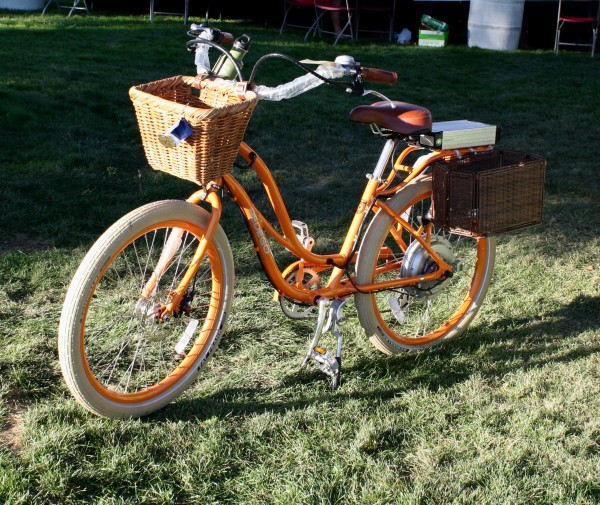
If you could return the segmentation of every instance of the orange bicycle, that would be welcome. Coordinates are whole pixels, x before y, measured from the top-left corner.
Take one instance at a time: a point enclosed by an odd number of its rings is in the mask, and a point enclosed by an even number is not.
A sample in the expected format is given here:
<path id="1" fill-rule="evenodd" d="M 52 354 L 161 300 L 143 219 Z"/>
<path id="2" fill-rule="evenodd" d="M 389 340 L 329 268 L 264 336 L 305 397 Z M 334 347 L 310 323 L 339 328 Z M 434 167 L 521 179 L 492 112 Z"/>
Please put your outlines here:
<path id="1" fill-rule="evenodd" d="M 59 357 L 65 381 L 75 398 L 91 412 L 111 418 L 145 416 L 170 402 L 188 388 L 222 338 L 231 309 L 234 284 L 234 263 L 230 244 L 219 223 L 224 197 L 238 206 L 250 232 L 257 253 L 285 314 L 293 318 L 312 317 L 316 311 L 316 328 L 303 363 L 314 363 L 331 378 L 333 388 L 339 386 L 342 350 L 341 317 L 345 301 L 353 295 L 359 320 L 368 338 L 381 351 L 388 354 L 431 347 L 462 333 L 474 318 L 488 291 L 495 259 L 496 235 L 460 233 L 450 227 L 438 224 L 432 211 L 433 199 L 431 165 L 491 156 L 497 133 L 471 122 L 440 131 L 425 108 L 384 98 L 380 93 L 363 89 L 365 82 L 395 83 L 396 73 L 362 67 L 347 56 L 312 70 L 307 64 L 288 58 L 307 70 L 308 77 L 284 88 L 266 88 L 254 85 L 254 75 L 263 58 L 259 59 L 249 80 L 242 81 L 239 60 L 220 45 L 214 31 L 197 29 L 193 47 L 216 47 L 232 64 L 234 81 L 219 79 L 210 71 L 199 77 L 176 77 L 131 89 L 147 158 L 153 167 L 199 183 L 201 188 L 185 201 L 167 200 L 144 205 L 115 222 L 94 244 L 77 271 L 66 295 L 59 328 Z M 368 124 L 384 141 L 383 149 L 365 187 L 338 254 L 321 255 L 311 251 L 314 242 L 306 224 L 291 219 L 278 186 L 263 159 L 248 145 L 240 140 L 257 99 L 293 90 L 292 96 L 313 86 L 319 79 L 361 96 L 373 93 L 383 100 L 351 110 L 349 121 Z M 237 166 L 254 171 L 259 176 L 278 222 L 270 223 L 258 210 L 232 171 L 237 154 Z M 278 244 L 298 258 L 284 269 L 277 265 L 272 248 Z M 337 339 L 337 348 L 331 353 L 319 345 L 321 336 L 329 330 Z M 241 124 L 217 139 L 212 138 L 239 120 Z"/>

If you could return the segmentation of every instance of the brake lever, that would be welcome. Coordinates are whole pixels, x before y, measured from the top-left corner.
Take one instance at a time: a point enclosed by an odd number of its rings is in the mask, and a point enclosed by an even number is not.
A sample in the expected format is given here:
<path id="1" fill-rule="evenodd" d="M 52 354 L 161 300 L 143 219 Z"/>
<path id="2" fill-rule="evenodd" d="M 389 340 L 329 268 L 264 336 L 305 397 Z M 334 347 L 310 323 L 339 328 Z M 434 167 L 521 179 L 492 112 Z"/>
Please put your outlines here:
<path id="1" fill-rule="evenodd" d="M 362 96 L 366 96 L 367 95 L 372 94 L 390 103 L 392 109 L 396 108 L 395 104 L 391 99 L 379 92 L 374 90 L 363 90 L 363 92 Z"/>
<path id="2" fill-rule="evenodd" d="M 346 87 L 346 92 L 356 96 L 363 96 L 365 93 L 364 84 L 360 77 L 358 72 L 353 80 L 353 81 L 349 83 L 347 89 Z"/>
<path id="3" fill-rule="evenodd" d="M 364 82 L 358 78 L 352 82 L 346 90 L 349 93 L 358 96 L 366 96 L 372 94 L 382 99 L 391 104 L 391 108 L 396 108 L 395 103 L 391 99 L 379 92 L 375 90 L 368 90 L 364 89 Z"/>

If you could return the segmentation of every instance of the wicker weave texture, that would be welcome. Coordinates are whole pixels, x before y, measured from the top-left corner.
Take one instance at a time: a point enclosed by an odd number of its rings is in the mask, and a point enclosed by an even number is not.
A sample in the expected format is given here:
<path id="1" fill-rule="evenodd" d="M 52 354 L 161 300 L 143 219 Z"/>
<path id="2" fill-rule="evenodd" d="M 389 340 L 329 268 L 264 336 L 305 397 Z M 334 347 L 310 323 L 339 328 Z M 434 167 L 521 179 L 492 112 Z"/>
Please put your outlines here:
<path id="1" fill-rule="evenodd" d="M 203 185 L 230 172 L 248 123 L 258 100 L 253 92 L 247 91 L 242 98 L 238 97 L 233 86 L 208 80 L 201 81 L 194 77 L 178 76 L 132 87 L 129 92 L 134 106 L 143 145 L 148 162 L 152 168 Z M 174 147 L 167 147 L 158 140 L 182 118 L 186 119 L 193 131 L 192 135 Z"/>
<path id="2" fill-rule="evenodd" d="M 546 160 L 538 156 L 519 152 L 499 150 L 447 162 L 438 162 L 433 165 L 433 220 L 436 225 L 458 234 L 473 236 L 486 236 L 540 223 L 542 216 Z"/>

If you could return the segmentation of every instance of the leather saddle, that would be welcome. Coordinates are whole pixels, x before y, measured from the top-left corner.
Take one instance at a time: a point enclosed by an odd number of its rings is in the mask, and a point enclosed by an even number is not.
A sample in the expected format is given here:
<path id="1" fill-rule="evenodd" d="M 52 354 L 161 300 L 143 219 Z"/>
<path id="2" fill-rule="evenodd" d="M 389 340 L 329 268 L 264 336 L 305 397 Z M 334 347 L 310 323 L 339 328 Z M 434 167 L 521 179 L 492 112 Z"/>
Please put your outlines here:
<path id="1" fill-rule="evenodd" d="M 431 112 L 426 108 L 404 102 L 396 101 L 391 102 L 386 101 L 382 102 L 378 102 L 368 105 L 362 105 L 355 108 L 349 113 L 349 120 L 353 122 L 372 124 L 376 125 L 382 129 L 389 130 L 404 136 L 407 136 L 431 130 L 432 124 L 432 119 Z"/>

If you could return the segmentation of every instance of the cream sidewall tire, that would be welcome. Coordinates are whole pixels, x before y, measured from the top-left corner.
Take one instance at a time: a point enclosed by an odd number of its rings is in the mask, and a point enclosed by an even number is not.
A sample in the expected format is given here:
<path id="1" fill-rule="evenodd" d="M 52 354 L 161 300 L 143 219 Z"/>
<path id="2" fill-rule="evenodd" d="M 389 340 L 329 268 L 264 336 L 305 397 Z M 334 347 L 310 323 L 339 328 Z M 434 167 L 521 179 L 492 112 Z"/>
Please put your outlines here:
<path id="1" fill-rule="evenodd" d="M 423 344 L 408 344 L 400 342 L 387 333 L 382 327 L 377 316 L 378 310 L 373 299 L 373 295 L 359 293 L 355 294 L 355 303 L 360 323 L 373 345 L 379 350 L 387 354 L 395 354 L 401 351 L 416 350 L 427 348 L 459 335 L 466 329 L 479 310 L 487 293 L 491 280 L 495 258 L 496 241 L 494 236 L 485 238 L 485 255 L 477 260 L 482 262 L 481 279 L 473 297 L 472 302 L 456 322 L 450 329 L 437 339 Z M 374 266 L 377 260 L 380 245 L 384 240 L 393 221 L 392 217 L 381 210 L 373 219 L 369 226 L 361 243 L 356 266 L 356 280 L 359 285 L 372 282 Z M 400 192 L 389 199 L 387 203 L 393 210 L 400 212 L 421 196 L 431 192 L 431 176 L 425 176 L 409 184 Z"/>
<path id="2" fill-rule="evenodd" d="M 63 307 L 59 328 L 58 348 L 61 368 L 67 385 L 76 399 L 89 410 L 100 416 L 112 418 L 133 418 L 146 415 L 168 404 L 188 388 L 217 346 L 224 332 L 232 301 L 234 278 L 234 269 L 232 253 L 227 237 L 219 225 L 212 241 L 222 269 L 222 296 L 218 303 L 216 322 L 213 327 L 203 356 L 178 379 L 174 385 L 160 394 L 139 402 L 121 402 L 113 401 L 100 393 L 86 375 L 85 355 L 80 336 L 88 301 L 108 261 L 135 236 L 161 222 L 176 222 L 189 223 L 198 228 L 205 230 L 210 216 L 206 210 L 187 202 L 174 200 L 167 200 L 149 204 L 132 211 L 114 224 L 100 237 L 87 254 L 78 269 L 69 287 Z"/>

